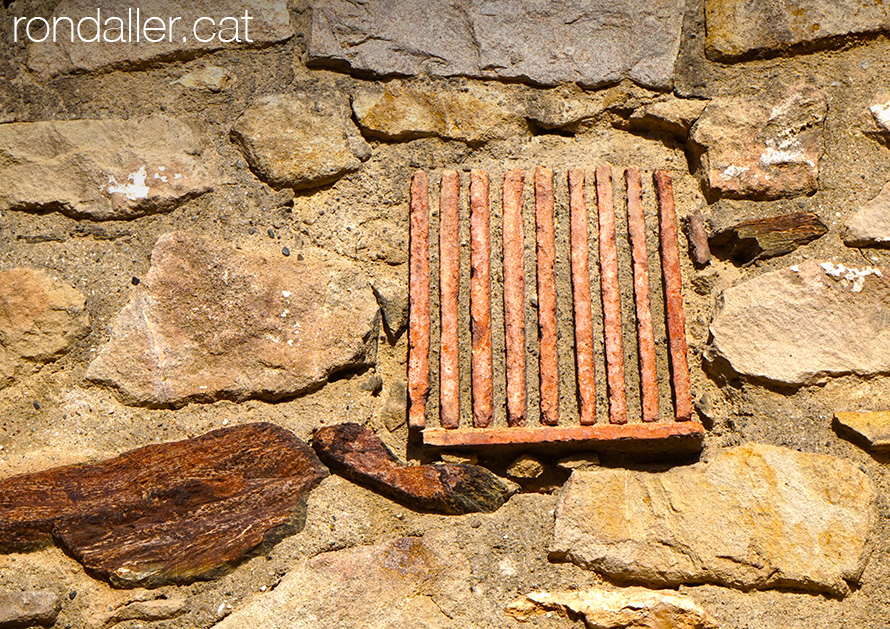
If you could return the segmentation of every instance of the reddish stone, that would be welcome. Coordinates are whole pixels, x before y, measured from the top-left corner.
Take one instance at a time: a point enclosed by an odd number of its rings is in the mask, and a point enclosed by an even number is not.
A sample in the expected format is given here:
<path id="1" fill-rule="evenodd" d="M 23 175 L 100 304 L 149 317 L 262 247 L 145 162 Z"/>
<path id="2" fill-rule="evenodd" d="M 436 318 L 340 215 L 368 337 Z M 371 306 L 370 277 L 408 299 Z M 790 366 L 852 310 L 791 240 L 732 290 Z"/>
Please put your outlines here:
<path id="1" fill-rule="evenodd" d="M 430 309 L 429 229 L 428 178 L 424 171 L 417 171 L 412 179 L 409 210 L 410 232 L 409 290 L 410 298 L 408 369 L 409 409 L 409 426 L 423 429 L 426 421 L 426 401 L 429 390 Z"/>
<path id="2" fill-rule="evenodd" d="M 442 427 L 455 428 L 459 425 L 459 358 L 458 313 L 460 264 L 459 255 L 459 216 L 458 212 L 459 190 L 459 177 L 457 171 L 445 171 L 442 175 L 440 193 L 439 219 L 440 307 L 441 316 L 440 351 L 440 420 Z"/>
<path id="3" fill-rule="evenodd" d="M 510 426 L 524 425 L 526 419 L 527 402 L 525 368 L 525 331 L 524 262 L 524 233 L 522 213 L 524 174 L 521 170 L 511 170 L 504 176 L 503 191 L 503 212 L 504 302 L 507 384 L 507 421 Z"/>
<path id="4" fill-rule="evenodd" d="M 482 428 L 491 424 L 493 413 L 490 283 L 490 233 L 489 180 L 486 172 L 472 169 L 470 186 L 471 218 L 471 262 L 472 272 L 470 282 L 471 333 L 472 337 L 472 386 L 474 426 Z"/>
<path id="5" fill-rule="evenodd" d="M 587 217 L 587 210 L 584 193 L 585 189 L 585 175 L 583 169 L 571 169 L 568 174 L 570 197 L 571 251 L 572 280 L 575 323 L 575 336 L 578 386 L 580 401 L 580 424 L 589 425 L 596 423 L 596 400 L 593 326 L 590 285 Z"/>

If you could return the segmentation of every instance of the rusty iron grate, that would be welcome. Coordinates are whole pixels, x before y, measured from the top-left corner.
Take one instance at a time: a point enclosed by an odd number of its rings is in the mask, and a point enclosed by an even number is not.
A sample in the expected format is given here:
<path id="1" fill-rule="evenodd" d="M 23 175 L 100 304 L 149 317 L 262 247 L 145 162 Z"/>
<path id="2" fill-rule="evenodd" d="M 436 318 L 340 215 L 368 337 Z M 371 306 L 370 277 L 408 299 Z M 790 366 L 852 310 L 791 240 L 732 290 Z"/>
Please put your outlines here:
<path id="1" fill-rule="evenodd" d="M 639 416 L 629 417 L 623 341 L 618 253 L 611 167 L 596 168 L 597 239 L 589 239 L 584 169 L 568 170 L 568 266 L 571 277 L 571 306 L 562 315 L 572 330 L 572 392 L 560 380 L 557 293 L 553 171 L 538 166 L 534 178 L 534 261 L 527 265 L 523 207 L 524 171 L 511 169 L 503 177 L 499 251 L 492 256 L 492 224 L 488 174 L 480 169 L 469 172 L 469 235 L 460 215 L 460 175 L 454 171 L 442 172 L 438 210 L 438 265 L 431 265 L 429 184 L 427 172 L 419 171 L 412 178 L 410 196 L 410 227 L 409 426 L 422 430 L 425 445 L 444 447 L 474 447 L 522 444 L 593 446 L 605 444 L 644 442 L 661 448 L 679 444 L 685 449 L 700 447 L 705 429 L 693 420 L 676 221 L 671 177 L 661 170 L 653 174 L 658 210 L 658 233 L 665 328 L 669 364 L 670 412 L 660 411 L 656 345 L 650 296 L 649 251 L 647 245 L 640 169 L 626 168 L 626 222 L 631 251 L 638 373 Z M 537 388 L 535 397 L 537 421 L 530 425 L 527 374 L 526 306 L 530 303 L 537 311 Z M 597 417 L 595 346 L 601 341 L 607 393 L 607 417 Z M 492 271 L 502 279 L 498 306 L 503 348 L 495 356 L 492 350 Z M 595 240 L 599 261 L 599 300 L 603 321 L 596 325 L 592 297 L 597 297 L 588 260 Z M 438 353 L 437 405 L 428 405 L 431 349 Z M 469 292 L 468 330 L 461 339 L 460 291 Z M 495 395 L 493 363 L 497 359 L 504 360 L 502 399 Z M 560 396 L 575 396 L 574 412 L 560 414 Z M 461 375 L 470 390 L 463 407 L 471 412 L 461 421 Z M 438 410 L 439 427 L 429 426 L 426 419 Z M 526 286 L 534 286 L 535 300 L 527 301 Z M 438 344 L 431 348 L 432 330 L 438 332 Z M 527 266 L 532 266 L 535 280 L 526 276 Z M 461 265 L 462 250 L 470 265 Z M 461 346 L 466 360 L 461 370 Z"/>

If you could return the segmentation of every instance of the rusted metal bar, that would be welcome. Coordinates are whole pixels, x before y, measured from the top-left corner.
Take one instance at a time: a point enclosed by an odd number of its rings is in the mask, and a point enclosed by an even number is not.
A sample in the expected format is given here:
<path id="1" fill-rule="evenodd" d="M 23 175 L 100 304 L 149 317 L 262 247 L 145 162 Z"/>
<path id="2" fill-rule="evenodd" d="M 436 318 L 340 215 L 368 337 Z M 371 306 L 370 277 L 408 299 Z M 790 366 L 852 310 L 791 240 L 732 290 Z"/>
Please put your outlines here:
<path id="1" fill-rule="evenodd" d="M 409 391 L 409 426 L 416 428 L 424 428 L 426 421 L 426 402 L 429 389 L 430 309 L 429 227 L 428 180 L 426 172 L 419 170 L 413 175 L 410 192 L 409 218 L 410 228 L 409 289 L 410 304 L 409 331 L 408 387 Z"/>
<path id="2" fill-rule="evenodd" d="M 537 290 L 539 325 L 539 363 L 541 424 L 556 426 L 559 422 L 559 376 L 557 338 L 557 303 L 555 273 L 556 258 L 555 247 L 553 179 L 553 170 L 537 166 L 535 173 L 535 203 L 537 270 Z"/>
<path id="3" fill-rule="evenodd" d="M 440 187 L 439 222 L 439 262 L 441 338 L 440 345 L 440 422 L 443 428 L 458 428 L 460 412 L 459 387 L 459 359 L 458 314 L 460 265 L 459 254 L 459 177 L 456 171 L 443 171 Z"/>
<path id="4" fill-rule="evenodd" d="M 658 421 L 658 388 L 655 344 L 650 301 L 648 257 L 642 199 L 641 176 L 638 168 L 626 168 L 625 174 L 627 197 L 628 231 L 631 238 L 633 266 L 634 290 L 637 319 L 638 341 L 641 382 L 642 418 L 644 422 Z"/>
<path id="5" fill-rule="evenodd" d="M 568 175 L 570 202 L 571 262 L 574 312 L 577 377 L 580 402 L 580 425 L 590 425 L 596 423 L 596 395 L 593 326 L 590 286 L 587 211 L 585 196 L 585 174 L 583 169 L 570 169 Z"/>
<path id="6" fill-rule="evenodd" d="M 680 268 L 676 218 L 671 177 L 667 172 L 659 170 L 654 172 L 654 177 L 659 204 L 660 235 L 662 266 L 667 317 L 667 325 L 676 413 L 676 420 L 681 421 L 691 420 L 692 415 L 691 385 L 687 359 L 687 347 L 682 289 L 682 279 Z"/>
<path id="7" fill-rule="evenodd" d="M 504 175 L 503 190 L 503 218 L 504 296 L 507 387 L 507 421 L 510 426 L 520 426 L 525 424 L 527 401 L 525 367 L 524 284 L 524 268 L 523 259 L 524 251 L 522 205 L 524 182 L 524 173 L 520 170 L 512 170 Z"/>
<path id="8" fill-rule="evenodd" d="M 611 169 L 608 165 L 596 168 L 597 201 L 599 226 L 599 255 L 601 271 L 601 287 L 604 317 L 605 345 L 607 364 L 607 381 L 609 392 L 609 422 L 615 424 L 625 424 L 628 419 L 625 384 L 623 354 L 620 295 L 612 186 L 611 177 Z"/>
<path id="9" fill-rule="evenodd" d="M 489 181 L 486 171 L 472 170 L 470 175 L 471 233 L 471 264 L 470 295 L 472 350 L 472 379 L 473 423 L 476 428 L 490 426 L 493 413 L 492 354 L 490 286 L 490 230 Z"/>

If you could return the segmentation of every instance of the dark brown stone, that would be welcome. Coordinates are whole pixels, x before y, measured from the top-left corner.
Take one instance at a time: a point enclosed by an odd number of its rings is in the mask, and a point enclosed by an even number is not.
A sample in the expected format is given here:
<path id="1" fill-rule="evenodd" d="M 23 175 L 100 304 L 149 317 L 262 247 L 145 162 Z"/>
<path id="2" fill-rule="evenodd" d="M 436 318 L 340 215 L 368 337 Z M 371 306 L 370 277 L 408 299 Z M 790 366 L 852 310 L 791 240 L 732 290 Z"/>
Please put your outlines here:
<path id="1" fill-rule="evenodd" d="M 502 483 L 488 470 L 472 465 L 446 464 L 412 466 L 401 463 L 372 431 L 356 423 L 345 423 L 319 429 L 314 434 L 312 444 L 321 459 L 336 472 L 353 481 L 366 486 L 410 507 L 447 514 L 461 514 L 480 511 L 489 512 L 497 510 L 512 495 L 512 490 Z"/>
<path id="2" fill-rule="evenodd" d="M 265 541 L 272 541 L 302 526 L 306 493 L 328 473 L 309 447 L 290 432 L 271 423 L 255 423 L 213 431 L 199 437 L 178 442 L 145 446 L 102 463 L 73 465 L 0 480 L 0 550 L 21 550 L 55 541 L 94 574 L 118 586 L 161 585 L 217 576 Z"/>
<path id="3" fill-rule="evenodd" d="M 722 252 L 738 264 L 746 264 L 756 260 L 765 259 L 786 254 L 824 235 L 829 230 L 816 214 L 809 212 L 798 212 L 784 215 L 745 221 L 720 230 L 709 239 L 710 248 L 716 252 Z"/>

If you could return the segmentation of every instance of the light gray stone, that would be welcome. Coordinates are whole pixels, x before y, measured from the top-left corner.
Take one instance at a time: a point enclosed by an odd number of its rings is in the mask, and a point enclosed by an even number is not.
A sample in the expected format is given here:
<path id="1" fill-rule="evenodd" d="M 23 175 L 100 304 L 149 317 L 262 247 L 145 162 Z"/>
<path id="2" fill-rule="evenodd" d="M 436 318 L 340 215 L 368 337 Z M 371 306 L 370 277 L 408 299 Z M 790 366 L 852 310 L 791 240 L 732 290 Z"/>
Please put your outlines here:
<path id="1" fill-rule="evenodd" d="M 54 592 L 36 590 L 23 592 L 7 590 L 1 590 L 0 595 L 0 628 L 4 629 L 13 627 L 50 626 L 54 623 L 61 609 L 61 598 Z"/>
<path id="2" fill-rule="evenodd" d="M 843 237 L 845 244 L 852 247 L 890 247 L 890 181 L 882 187 L 879 194 L 861 207 L 847 220 Z"/>
<path id="3" fill-rule="evenodd" d="M 57 210 L 67 215 L 101 220 L 130 218 L 147 214 L 170 211 L 187 200 L 208 192 L 221 180 L 217 154 L 205 147 L 206 143 L 184 123 L 166 117 L 155 116 L 137 120 L 95 120 L 53 121 L 0 125 L 0 209 L 35 211 Z"/>
<path id="4" fill-rule="evenodd" d="M 708 350 L 711 360 L 723 359 L 739 374 L 778 383 L 793 385 L 815 384 L 828 377 L 847 374 L 870 375 L 890 373 L 890 328 L 888 324 L 890 300 L 890 280 L 882 270 L 870 267 L 854 267 L 836 263 L 809 260 L 786 269 L 765 273 L 724 291 L 710 329 L 713 340 Z"/>
<path id="5" fill-rule="evenodd" d="M 115 387 L 126 403 L 155 406 L 180 405 L 190 401 L 257 398 L 275 400 L 321 387 L 332 372 L 375 364 L 379 311 L 366 277 L 356 265 L 304 250 L 302 259 L 282 256 L 278 247 L 252 251 L 176 231 L 162 236 L 153 249 L 151 267 L 126 307 L 115 318 L 110 339 L 87 369 L 87 379 Z"/>
<path id="6" fill-rule="evenodd" d="M 233 73 L 222 67 L 212 65 L 208 65 L 198 70 L 192 71 L 184 74 L 179 78 L 172 82 L 172 84 L 177 84 L 187 88 L 202 89 L 217 93 L 224 89 L 232 87 L 237 84 L 237 76 Z"/>
<path id="7" fill-rule="evenodd" d="M 849 583 L 859 580 L 869 555 L 868 537 L 875 518 L 874 506 L 875 490 L 869 477 L 853 465 L 834 457 L 804 453 L 769 445 L 748 444 L 719 452 L 711 461 L 658 473 L 613 469 L 574 472 L 559 498 L 551 557 L 564 558 L 613 578 L 661 586 L 689 583 L 713 583 L 746 589 L 789 588 L 845 594 Z"/>
<path id="8" fill-rule="evenodd" d="M 864 0 L 763 0 L 756 2 L 741 0 L 706 0 L 707 50 L 709 56 L 720 59 L 732 59 L 763 51 L 778 52 L 797 45 L 808 44 L 834 37 L 880 31 L 890 27 L 890 14 L 887 3 Z"/>
<path id="9" fill-rule="evenodd" d="M 78 72 L 131 67 L 149 62 L 186 57 L 223 48 L 259 47 L 288 39 L 294 35 L 286 0 L 251 0 L 247 2 L 232 0 L 195 0 L 185 4 L 171 0 L 157 0 L 141 6 L 137 22 L 136 5 L 104 0 L 62 0 L 48 19 L 51 31 L 55 19 L 56 29 L 55 43 L 51 35 L 46 41 L 28 43 L 28 65 L 32 70 L 53 76 Z M 96 40 L 97 11 L 102 28 L 100 39 Z M 20 38 L 25 36 L 26 21 L 19 24 Z M 71 18 L 75 30 L 73 39 L 69 22 L 60 18 Z M 149 29 L 163 25 L 164 29 L 144 30 L 146 24 Z M 42 37 L 34 29 L 33 38 Z M 76 35 L 79 27 L 82 38 Z M 245 21 L 245 11 L 250 19 Z"/>
<path id="10" fill-rule="evenodd" d="M 409 298 L 406 278 L 394 273 L 392 274 L 379 275 L 372 281 L 372 288 L 381 308 L 384 322 L 391 335 L 396 336 L 400 335 L 407 327 L 409 310 Z"/>
<path id="11" fill-rule="evenodd" d="M 393 3 L 382 0 L 318 0 L 313 8 L 308 54 L 309 63 L 348 69 L 356 73 L 381 75 L 427 75 L 514 79 L 547 86 L 574 82 L 586 87 L 598 87 L 628 78 L 642 85 L 664 88 L 671 86 L 675 59 L 678 54 L 685 0 L 637 1 L 607 5 L 589 0 L 556 3 L 539 0 L 513 0 L 505 3 L 486 0 L 430 0 Z"/>

